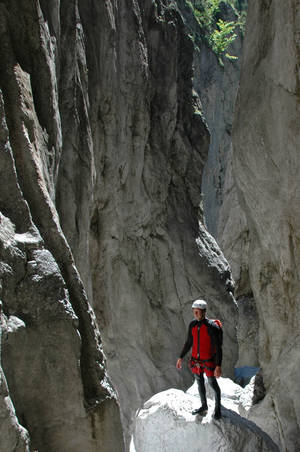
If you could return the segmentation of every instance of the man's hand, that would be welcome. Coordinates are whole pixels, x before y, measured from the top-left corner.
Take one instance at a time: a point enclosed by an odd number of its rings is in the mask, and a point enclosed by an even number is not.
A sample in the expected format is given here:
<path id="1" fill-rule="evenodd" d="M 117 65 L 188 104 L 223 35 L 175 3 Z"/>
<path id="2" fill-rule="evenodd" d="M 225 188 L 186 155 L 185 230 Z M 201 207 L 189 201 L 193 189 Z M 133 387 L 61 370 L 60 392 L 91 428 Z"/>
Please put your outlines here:
<path id="1" fill-rule="evenodd" d="M 176 367 L 177 369 L 181 369 L 182 367 L 182 358 L 180 358 L 177 360 Z"/>
<path id="2" fill-rule="evenodd" d="M 214 371 L 214 376 L 217 378 L 221 377 L 222 373 L 221 366 L 216 366 L 215 370 Z"/>

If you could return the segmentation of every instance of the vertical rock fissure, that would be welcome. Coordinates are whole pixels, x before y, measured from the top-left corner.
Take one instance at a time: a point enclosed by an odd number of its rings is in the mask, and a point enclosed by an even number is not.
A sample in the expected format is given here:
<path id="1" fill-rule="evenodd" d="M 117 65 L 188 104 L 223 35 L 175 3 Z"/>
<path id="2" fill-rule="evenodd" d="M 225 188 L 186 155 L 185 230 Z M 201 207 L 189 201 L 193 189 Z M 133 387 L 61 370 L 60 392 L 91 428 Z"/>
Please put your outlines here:
<path id="1" fill-rule="evenodd" d="M 103 395 L 107 394 L 106 390 L 100 390 L 99 382 L 104 378 L 104 368 L 100 363 L 103 358 L 102 354 L 96 358 L 98 353 L 91 344 L 94 335 L 97 330 L 96 324 L 91 315 L 91 309 L 88 304 L 80 278 L 75 267 L 71 252 L 62 233 L 57 223 L 54 219 L 55 214 L 51 205 L 51 200 L 47 198 L 46 190 L 42 191 L 40 187 L 40 183 L 32 184 L 32 174 L 37 174 L 34 178 L 37 182 L 40 178 L 35 165 L 32 159 L 28 158 L 31 152 L 29 147 L 22 132 L 22 123 L 18 121 L 17 114 L 6 110 L 6 114 L 9 132 L 13 150 L 18 149 L 18 153 L 15 153 L 15 160 L 19 183 L 25 198 L 29 206 L 33 221 L 37 226 L 46 245 L 56 259 L 66 283 L 74 310 L 79 320 L 79 329 L 82 340 L 82 356 L 81 365 L 86 401 L 90 406 L 92 399 L 103 398 Z M 40 215 L 41 206 L 43 206 L 44 216 Z M 5 106 L 9 105 L 9 99 L 6 99 Z M 95 368 L 95 358 L 97 366 Z"/>
<path id="2" fill-rule="evenodd" d="M 55 258 L 66 285 L 74 311 L 78 318 L 78 329 L 81 338 L 80 363 L 81 381 L 86 409 L 89 416 L 94 416 L 94 412 L 103 412 L 102 417 L 98 417 L 98 435 L 101 428 L 109 445 L 114 440 L 108 438 L 109 423 L 115 426 L 116 430 L 115 442 L 122 448 L 122 443 L 117 417 L 117 410 L 116 395 L 111 386 L 105 368 L 100 335 L 94 314 L 88 302 L 87 297 L 73 258 L 72 253 L 60 228 L 58 216 L 48 191 L 48 187 L 43 175 L 41 153 L 36 133 L 39 127 L 35 113 L 34 101 L 31 93 L 30 76 L 22 70 L 14 58 L 14 53 L 9 36 L 9 30 L 5 27 L 3 15 L 1 21 L 1 35 L 3 45 L 0 50 L 1 60 L 1 72 L 0 85 L 4 93 L 5 114 L 16 167 L 17 178 L 24 197 L 29 207 L 33 223 L 37 226 L 45 244 Z M 110 420 L 108 412 L 115 418 Z M 98 443 L 105 441 L 97 437 Z"/>

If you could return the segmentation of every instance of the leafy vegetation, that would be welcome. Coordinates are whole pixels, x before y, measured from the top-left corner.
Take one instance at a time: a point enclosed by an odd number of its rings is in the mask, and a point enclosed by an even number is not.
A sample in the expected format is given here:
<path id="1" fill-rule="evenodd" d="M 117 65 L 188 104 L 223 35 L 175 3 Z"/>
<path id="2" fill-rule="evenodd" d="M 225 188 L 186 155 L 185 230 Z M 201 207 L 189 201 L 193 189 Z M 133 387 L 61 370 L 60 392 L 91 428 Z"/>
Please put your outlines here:
<path id="1" fill-rule="evenodd" d="M 236 27 L 236 23 L 232 21 L 228 22 L 219 19 L 216 25 L 218 28 L 214 30 L 211 36 L 211 45 L 214 52 L 219 56 L 225 54 L 226 58 L 235 59 L 238 58 L 225 52 L 228 48 L 232 42 L 236 39 L 237 35 L 234 31 Z"/>
<path id="2" fill-rule="evenodd" d="M 234 41 L 236 39 L 238 29 L 243 35 L 245 26 L 246 16 L 247 0 L 186 0 L 186 2 L 193 11 L 194 15 L 202 29 L 202 35 L 212 49 L 218 57 L 220 64 L 224 65 L 222 58 L 225 57 L 232 60 L 237 58 L 235 55 L 230 55 L 227 51 L 229 47 Z M 230 5 L 234 12 L 236 19 L 231 21 L 223 20 L 220 13 L 221 5 L 222 3 L 226 5 Z"/>

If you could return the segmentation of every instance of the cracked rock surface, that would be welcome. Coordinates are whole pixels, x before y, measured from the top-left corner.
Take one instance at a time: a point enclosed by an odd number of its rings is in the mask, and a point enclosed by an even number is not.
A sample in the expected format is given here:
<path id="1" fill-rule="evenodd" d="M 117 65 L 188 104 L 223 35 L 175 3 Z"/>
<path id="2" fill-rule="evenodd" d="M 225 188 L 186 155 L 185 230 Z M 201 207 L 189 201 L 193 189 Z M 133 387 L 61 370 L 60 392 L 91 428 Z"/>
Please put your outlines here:
<path id="1" fill-rule="evenodd" d="M 0 0 L 0 114 L 1 123 L 0 142 L 1 281 L 2 319 L 2 365 L 18 420 L 28 431 L 32 449 L 64 451 L 123 450 L 118 400 L 107 376 L 104 355 L 111 379 L 118 392 L 124 429 L 128 431 L 132 416 L 144 400 L 174 383 L 183 387 L 190 382 L 189 372 L 177 373 L 175 363 L 185 338 L 187 325 L 191 317 L 191 301 L 199 296 L 208 299 L 210 317 L 220 318 L 224 326 L 224 374 L 232 374 L 237 355 L 236 327 L 237 315 L 229 266 L 215 241 L 204 228 L 200 200 L 202 173 L 210 138 L 192 82 L 193 45 L 180 15 L 169 1 L 65 0 Z M 26 433 L 16 432 L 26 445 Z"/>
<path id="2" fill-rule="evenodd" d="M 258 354 L 267 394 L 264 400 L 256 409 L 256 419 L 261 409 L 260 425 L 273 435 L 274 426 L 264 414 L 267 406 L 278 427 L 276 437 L 282 450 L 299 451 L 300 425 L 299 381 L 300 355 L 299 328 L 299 269 L 300 262 L 299 233 L 300 219 L 299 208 L 300 194 L 298 177 L 299 169 L 299 55 L 300 43 L 299 38 L 300 16 L 299 1 L 289 0 L 283 10 L 277 1 L 254 0 L 249 6 L 244 52 L 236 115 L 233 130 L 233 172 L 249 230 L 249 250 L 248 257 L 249 279 L 259 317 L 258 332 Z"/>
<path id="3" fill-rule="evenodd" d="M 53 71 L 46 50 L 47 28 L 42 19 L 41 11 L 34 3 L 12 2 L 8 6 L 0 2 L 1 64 L 0 119 L 0 178 L 1 182 L 0 201 L 0 294 L 2 302 L 1 321 L 2 338 L 1 403 L 1 415 L 10 421 L 10 430 L 14 429 L 15 439 L 6 430 L 6 435 L 1 435 L 1 450 L 9 451 L 20 450 L 59 451 L 77 451 L 112 450 L 112 445 L 122 450 L 123 439 L 116 396 L 108 380 L 105 368 L 99 331 L 68 245 L 60 228 L 51 190 L 54 174 L 49 170 L 55 148 L 50 146 L 51 152 L 47 153 L 50 138 L 39 122 L 33 99 L 33 79 L 28 72 L 31 68 L 24 52 L 21 64 L 17 61 L 21 43 L 11 31 L 16 10 L 21 11 L 24 28 L 20 27 L 19 32 L 26 34 L 28 46 L 35 46 L 38 55 L 46 58 L 40 74 L 40 83 L 43 78 L 42 71 L 46 71 L 50 79 Z M 59 145 L 58 119 L 54 100 L 52 131 Z M 55 97 L 55 86 L 51 94 Z"/>

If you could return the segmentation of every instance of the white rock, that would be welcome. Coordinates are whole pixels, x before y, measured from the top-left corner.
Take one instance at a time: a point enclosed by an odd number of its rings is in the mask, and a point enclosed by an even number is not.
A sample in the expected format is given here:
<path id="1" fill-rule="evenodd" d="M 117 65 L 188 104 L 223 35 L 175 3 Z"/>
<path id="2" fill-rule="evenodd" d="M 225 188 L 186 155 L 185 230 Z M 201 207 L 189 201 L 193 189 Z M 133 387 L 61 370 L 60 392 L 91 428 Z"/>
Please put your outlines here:
<path id="1" fill-rule="evenodd" d="M 134 432 L 131 443 L 131 452 L 167 452 L 171 451 L 182 452 L 189 450 L 189 452 L 198 452 L 210 450 L 226 452 L 239 451 L 278 451 L 277 447 L 270 437 L 255 424 L 237 414 L 239 410 L 240 400 L 247 400 L 247 405 L 251 391 L 240 387 L 228 378 L 219 378 L 222 395 L 222 417 L 221 421 L 215 421 L 212 416 L 214 407 L 213 392 L 206 383 L 208 400 L 208 413 L 205 417 L 193 416 L 190 412 L 199 406 L 199 397 L 196 382 L 185 394 L 182 390 L 170 389 L 157 394 L 147 401 L 137 414 Z"/>
<path id="2" fill-rule="evenodd" d="M 7 332 L 10 333 L 16 332 L 21 328 L 26 328 L 24 321 L 23 321 L 17 317 L 12 315 L 13 316 L 10 316 L 7 322 Z"/>

